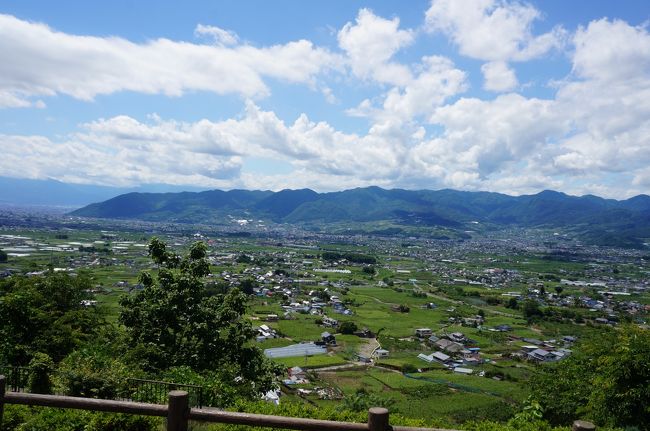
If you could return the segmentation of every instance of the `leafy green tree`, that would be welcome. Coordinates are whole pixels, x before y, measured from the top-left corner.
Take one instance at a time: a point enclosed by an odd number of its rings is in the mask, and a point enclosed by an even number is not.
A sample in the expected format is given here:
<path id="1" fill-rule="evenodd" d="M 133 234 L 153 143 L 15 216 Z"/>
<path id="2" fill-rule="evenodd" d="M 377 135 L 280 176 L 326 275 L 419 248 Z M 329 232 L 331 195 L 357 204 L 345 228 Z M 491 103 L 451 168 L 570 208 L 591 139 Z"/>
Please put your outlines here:
<path id="1" fill-rule="evenodd" d="M 257 282 L 253 279 L 249 277 L 244 279 L 240 281 L 240 289 L 243 293 L 247 295 L 251 295 L 254 293 L 254 289 L 258 287 L 259 286 Z"/>
<path id="2" fill-rule="evenodd" d="M 342 407 L 345 409 L 358 412 L 366 411 L 371 407 L 383 407 L 388 409 L 393 412 L 396 412 L 395 401 L 391 398 L 384 398 L 372 393 L 367 392 L 363 387 L 354 393 L 345 396 L 342 401 Z"/>
<path id="3" fill-rule="evenodd" d="M 114 346 L 97 343 L 93 343 L 76 350 L 62 360 L 53 379 L 55 384 L 56 391 L 71 396 L 111 399 L 128 396 L 127 379 L 131 377 L 142 377 L 142 374 L 127 365 L 123 359 L 115 357 L 117 352 L 113 350 Z"/>
<path id="4" fill-rule="evenodd" d="M 204 284 L 204 278 L 209 272 L 209 265 L 206 258 L 207 250 L 205 243 L 196 243 L 191 247 L 188 255 L 182 258 L 167 250 L 166 245 L 154 237 L 149 246 L 149 252 L 152 258 L 159 266 L 158 274 L 143 273 L 139 279 L 145 288 L 130 296 L 121 298 L 122 311 L 119 320 L 125 325 L 132 350 L 131 357 L 136 358 L 142 368 L 150 371 L 163 370 L 172 367 L 187 366 L 198 372 L 218 370 L 232 381 L 236 381 L 251 388 L 254 393 L 265 392 L 272 388 L 278 367 L 264 357 L 261 351 L 249 342 L 255 335 L 250 323 L 245 317 L 247 296 L 237 289 L 233 289 L 224 294 L 208 294 Z"/>
<path id="5" fill-rule="evenodd" d="M 224 294 L 227 293 L 230 288 L 230 284 L 227 281 L 224 280 L 216 282 L 211 282 L 206 284 L 206 290 L 208 295 Z"/>
<path id="6" fill-rule="evenodd" d="M 580 417 L 587 417 L 604 426 L 627 427 L 635 427 L 641 430 L 650 430 L 650 369 L 647 358 L 650 357 L 650 331 L 631 325 L 626 325 L 616 330 L 604 331 L 584 342 L 575 349 L 571 357 L 555 365 L 546 367 L 532 380 L 532 395 L 544 408 L 544 417 L 554 424 L 566 424 Z"/>
<path id="7" fill-rule="evenodd" d="M 526 300 L 523 305 L 523 315 L 528 321 L 532 321 L 536 318 L 541 317 L 544 315 L 537 302 L 533 300 Z"/>
<path id="8" fill-rule="evenodd" d="M 44 277 L 12 277 L 0 282 L 0 348 L 0 362 L 16 365 L 27 365 L 36 352 L 47 353 L 56 363 L 77 347 L 93 338 L 103 323 L 100 313 L 93 307 L 84 307 L 81 301 L 88 298 L 86 291 L 91 286 L 89 280 L 84 276 L 72 277 L 67 274 L 48 272 Z"/>
<path id="9" fill-rule="evenodd" d="M 3 263 L 8 261 L 8 256 L 6 252 L 2 250 L 0 250 L 0 263 Z"/>
<path id="10" fill-rule="evenodd" d="M 41 353 L 36 353 L 29 364 L 29 373 L 28 384 L 29 392 L 40 394 L 52 394 L 52 383 L 50 379 L 50 375 L 54 367 L 54 363 L 48 354 Z"/>
<path id="11" fill-rule="evenodd" d="M 358 329 L 357 325 L 354 322 L 350 321 L 345 321 L 340 324 L 339 328 L 339 332 L 342 334 L 352 334 Z"/>
<path id="12" fill-rule="evenodd" d="M 587 408 L 597 421 L 605 425 L 630 427 L 636 426 L 644 430 L 650 430 L 650 367 L 647 362 L 650 357 L 650 331 L 632 325 L 623 327 L 611 340 L 610 348 L 606 350 L 600 350 L 601 346 L 597 347 L 600 353 L 596 358 L 596 371 L 592 379 L 592 387 Z"/>
<path id="13" fill-rule="evenodd" d="M 253 262 L 253 259 L 249 256 L 245 254 L 241 253 L 236 259 L 237 263 L 249 263 Z"/>

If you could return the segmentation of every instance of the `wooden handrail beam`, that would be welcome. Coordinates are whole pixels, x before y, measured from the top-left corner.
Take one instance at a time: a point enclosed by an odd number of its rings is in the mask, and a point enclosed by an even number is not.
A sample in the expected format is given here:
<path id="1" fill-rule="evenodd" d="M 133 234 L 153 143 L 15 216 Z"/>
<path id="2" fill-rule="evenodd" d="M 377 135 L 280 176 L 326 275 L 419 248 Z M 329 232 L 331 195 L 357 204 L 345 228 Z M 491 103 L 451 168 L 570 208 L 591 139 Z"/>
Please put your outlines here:
<path id="1" fill-rule="evenodd" d="M 97 411 L 166 417 L 168 408 L 166 405 L 151 404 L 136 402 L 98 399 L 64 396 L 35 394 L 23 393 L 15 393 L 7 392 L 4 396 L 4 403 L 49 407 L 79 409 Z"/>
<path id="2" fill-rule="evenodd" d="M 368 431 L 368 425 L 364 423 L 339 422 L 323 420 L 254 414 L 237 412 L 221 411 L 208 411 L 196 409 L 191 409 L 189 415 L 190 419 L 199 421 L 225 423 L 230 424 L 279 428 L 301 430 L 315 430 L 338 431 L 346 430 L 357 431 Z"/>

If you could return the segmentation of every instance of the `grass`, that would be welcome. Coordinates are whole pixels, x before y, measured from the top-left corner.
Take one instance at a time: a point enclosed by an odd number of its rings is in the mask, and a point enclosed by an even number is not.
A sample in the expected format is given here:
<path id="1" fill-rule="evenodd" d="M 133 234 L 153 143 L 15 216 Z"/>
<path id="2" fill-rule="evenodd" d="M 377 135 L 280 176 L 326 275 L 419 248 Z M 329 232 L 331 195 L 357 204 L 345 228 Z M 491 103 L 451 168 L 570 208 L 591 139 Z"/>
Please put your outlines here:
<path id="1" fill-rule="evenodd" d="M 481 416 L 497 418 L 507 405 L 505 396 L 501 396 L 509 390 L 511 386 L 499 388 L 502 392 L 493 394 L 481 392 L 486 387 L 494 389 L 495 384 L 504 383 L 484 378 L 474 377 L 475 380 L 487 382 L 475 383 L 474 391 L 450 388 L 446 383 L 438 383 L 408 378 L 399 373 L 382 370 L 374 368 L 360 371 L 342 371 L 334 373 L 324 373 L 320 375 L 325 382 L 338 388 L 345 394 L 350 394 L 361 388 L 380 397 L 392 399 L 394 404 L 393 410 L 407 416 L 441 421 L 441 418 L 452 419 L 452 423 L 459 423 L 468 419 Z M 434 375 L 439 381 L 444 372 L 444 376 L 451 375 L 451 378 L 444 380 L 451 383 L 459 377 L 443 370 Z M 462 381 L 466 387 L 470 388 L 467 381 Z"/>
<path id="2" fill-rule="evenodd" d="M 304 357 L 278 358 L 274 359 L 275 362 L 287 367 L 299 366 L 303 368 L 320 368 L 345 364 L 346 362 L 343 358 L 337 355 L 323 354 L 325 355 L 317 355 Z"/>

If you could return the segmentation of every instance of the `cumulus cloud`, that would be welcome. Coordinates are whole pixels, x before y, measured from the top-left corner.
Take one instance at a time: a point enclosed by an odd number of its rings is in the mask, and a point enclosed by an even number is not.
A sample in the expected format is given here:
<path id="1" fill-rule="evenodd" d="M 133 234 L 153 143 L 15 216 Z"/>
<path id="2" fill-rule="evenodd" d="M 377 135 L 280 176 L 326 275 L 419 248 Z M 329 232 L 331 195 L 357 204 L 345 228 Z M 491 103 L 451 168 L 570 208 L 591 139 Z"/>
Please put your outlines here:
<path id="1" fill-rule="evenodd" d="M 517 78 L 513 70 L 509 67 L 507 63 L 500 61 L 493 61 L 482 65 L 481 70 L 484 76 L 485 81 L 484 84 L 484 88 L 489 91 L 500 92 L 510 91 L 516 88 L 518 84 Z"/>
<path id="2" fill-rule="evenodd" d="M 525 61 L 543 55 L 553 48 L 562 45 L 566 32 L 560 26 L 549 32 L 535 36 L 532 32 L 532 23 L 541 18 L 541 13 L 531 5 L 514 1 L 500 0 L 471 0 L 460 2 L 453 0 L 433 0 L 425 16 L 427 30 L 443 32 L 458 46 L 461 54 L 474 58 L 489 61 Z"/>
<path id="3" fill-rule="evenodd" d="M 309 173 L 309 175 L 276 177 L 267 184 L 296 184 L 319 177 L 315 184 L 388 184 L 401 176 L 406 148 L 402 128 L 374 127 L 365 135 L 348 134 L 338 131 L 327 123 L 311 121 L 304 113 L 291 124 L 286 124 L 271 111 L 264 111 L 249 101 L 241 118 L 216 122 L 203 119 L 196 122 L 182 122 L 162 119 L 154 115 L 145 122 L 123 115 L 82 124 L 77 132 L 59 140 L 54 140 L 40 136 L 22 136 L 0 135 L 4 158 L 0 158 L 0 171 L 9 176 L 26 176 L 32 178 L 54 178 L 66 181 L 125 185 L 147 183 L 189 184 L 226 187 L 255 185 L 250 176 L 241 172 L 244 159 L 249 156 L 273 158 L 291 163 L 296 173 Z"/>
<path id="4" fill-rule="evenodd" d="M 357 106 L 346 111 L 349 116 L 368 117 L 380 122 L 411 122 L 417 117 L 430 115 L 433 110 L 450 98 L 467 90 L 467 76 L 465 72 L 455 67 L 452 61 L 445 57 L 433 55 L 422 57 L 418 63 L 407 65 L 393 59 L 398 51 L 414 42 L 415 32 L 409 29 L 400 29 L 399 18 L 387 19 L 376 15 L 368 9 L 360 9 L 355 23 L 349 22 L 338 32 L 339 46 L 347 53 L 347 60 L 353 74 L 359 78 L 381 84 L 387 84 L 391 87 L 374 101 L 367 99 L 360 102 Z"/>
<path id="5" fill-rule="evenodd" d="M 219 44 L 205 45 L 160 38 L 143 43 L 135 43 L 119 37 L 102 37 L 74 35 L 56 31 L 43 24 L 29 22 L 7 15 L 0 15 L 0 57 L 12 60 L 0 62 L 0 104 L 8 107 L 29 105 L 34 97 L 64 94 L 83 100 L 92 100 L 95 96 L 123 91 L 180 96 L 189 91 L 206 91 L 218 94 L 237 94 L 247 97 L 266 96 L 270 90 L 263 79 L 270 77 L 294 83 L 313 85 L 317 75 L 325 69 L 338 65 L 338 56 L 305 40 L 259 48 L 245 44 L 237 44 L 235 35 L 217 27 L 199 26 L 197 32 L 215 37 Z"/>
<path id="6" fill-rule="evenodd" d="M 586 169 L 596 169 L 600 172 L 633 172 L 650 164 L 650 35 L 645 28 L 635 27 L 621 21 L 611 21 L 604 19 L 593 22 L 577 31 L 574 39 L 575 49 L 572 59 L 575 79 L 566 83 L 560 88 L 556 97 L 557 109 L 564 115 L 572 120 L 575 133 L 562 143 L 567 153 L 554 160 L 559 169 L 575 169 L 582 166 Z"/>
<path id="7" fill-rule="evenodd" d="M 338 45 L 346 52 L 353 74 L 363 79 L 372 79 L 379 82 L 397 85 L 403 85 L 411 79 L 410 72 L 407 67 L 391 60 L 394 54 L 414 42 L 414 35 L 412 31 L 399 29 L 400 19 L 396 18 L 389 20 L 378 16 L 368 9 L 360 9 L 355 23 L 348 22 L 338 33 Z"/>
<path id="8" fill-rule="evenodd" d="M 490 91 L 508 91 L 516 88 L 517 80 L 514 70 L 508 66 L 507 62 L 516 61 L 526 61 L 543 56 L 553 49 L 563 47 L 568 34 L 562 27 L 558 26 L 543 34 L 534 35 L 532 29 L 533 23 L 543 17 L 533 5 L 507 0 L 472 0 L 459 2 L 454 0 L 433 0 L 425 15 L 425 28 L 430 31 L 443 33 L 458 47 L 461 54 L 476 59 L 488 61 L 481 69 L 485 78 L 484 88 Z"/>
<path id="9" fill-rule="evenodd" d="M 431 121 L 444 126 L 444 133 L 436 138 L 417 144 L 412 153 L 412 163 L 420 170 L 436 176 L 443 175 L 449 183 L 458 186 L 465 181 L 468 185 L 479 184 L 484 185 L 487 180 L 521 161 L 531 161 L 542 151 L 548 139 L 561 136 L 567 129 L 567 124 L 552 109 L 552 101 L 539 99 L 528 99 L 516 94 L 508 94 L 497 97 L 494 101 L 485 101 L 473 98 L 464 98 L 451 105 L 438 108 Z"/>
<path id="10" fill-rule="evenodd" d="M 196 36 L 209 37 L 213 39 L 216 44 L 223 45 L 234 45 L 239 42 L 239 38 L 236 33 L 231 31 L 220 28 L 221 27 L 199 24 L 198 24 L 194 32 Z"/>

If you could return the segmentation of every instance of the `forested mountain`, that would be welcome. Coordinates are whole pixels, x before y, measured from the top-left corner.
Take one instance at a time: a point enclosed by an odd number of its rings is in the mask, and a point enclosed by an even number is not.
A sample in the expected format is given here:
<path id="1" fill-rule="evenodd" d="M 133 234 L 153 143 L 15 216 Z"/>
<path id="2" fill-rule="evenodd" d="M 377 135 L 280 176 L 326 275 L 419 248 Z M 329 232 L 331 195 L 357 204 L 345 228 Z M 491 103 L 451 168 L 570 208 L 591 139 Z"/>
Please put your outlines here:
<path id="1" fill-rule="evenodd" d="M 279 192 L 242 190 L 169 193 L 129 193 L 76 210 L 72 215 L 103 218 L 128 218 L 156 221 L 197 222 L 215 222 L 229 216 L 270 220 L 281 223 L 318 224 L 388 221 L 396 225 L 413 226 L 439 226 L 452 229 L 460 228 L 474 222 L 485 223 L 495 226 L 552 227 L 579 227 L 593 243 L 612 243 L 641 246 L 643 239 L 650 237 L 650 196 L 642 195 L 620 201 L 588 195 L 579 197 L 553 191 L 543 191 L 534 195 L 512 196 L 497 193 L 444 190 L 388 190 L 377 187 L 368 187 L 328 193 L 317 193 L 309 189 L 295 190 L 283 190 Z"/>

